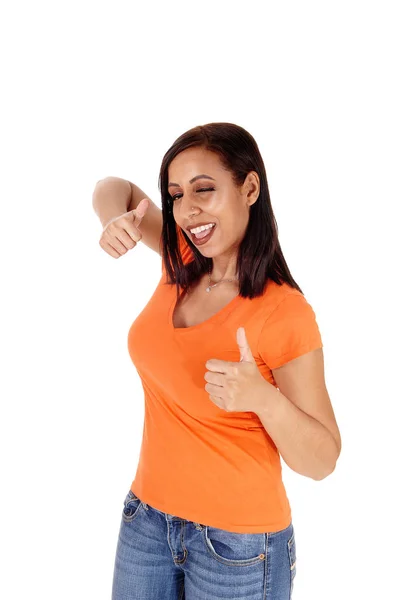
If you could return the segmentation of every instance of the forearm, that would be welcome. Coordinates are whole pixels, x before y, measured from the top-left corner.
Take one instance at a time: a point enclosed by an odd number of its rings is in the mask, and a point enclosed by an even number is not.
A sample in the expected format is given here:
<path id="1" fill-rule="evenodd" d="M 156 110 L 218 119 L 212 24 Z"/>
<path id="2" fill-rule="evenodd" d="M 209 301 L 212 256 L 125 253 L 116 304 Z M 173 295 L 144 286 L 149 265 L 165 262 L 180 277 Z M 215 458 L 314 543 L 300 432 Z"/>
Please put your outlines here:
<path id="1" fill-rule="evenodd" d="M 96 183 L 92 200 L 94 209 L 104 227 L 109 221 L 115 217 L 120 216 L 128 211 L 132 191 L 129 181 L 120 178 L 112 177 L 108 177 Z"/>
<path id="2" fill-rule="evenodd" d="M 332 435 L 323 425 L 300 409 L 285 396 L 273 385 L 267 382 L 268 386 L 264 395 L 259 400 L 260 409 L 256 413 L 286 463 L 292 470 L 315 480 L 323 479 L 334 470 L 339 453 L 336 443 Z"/>

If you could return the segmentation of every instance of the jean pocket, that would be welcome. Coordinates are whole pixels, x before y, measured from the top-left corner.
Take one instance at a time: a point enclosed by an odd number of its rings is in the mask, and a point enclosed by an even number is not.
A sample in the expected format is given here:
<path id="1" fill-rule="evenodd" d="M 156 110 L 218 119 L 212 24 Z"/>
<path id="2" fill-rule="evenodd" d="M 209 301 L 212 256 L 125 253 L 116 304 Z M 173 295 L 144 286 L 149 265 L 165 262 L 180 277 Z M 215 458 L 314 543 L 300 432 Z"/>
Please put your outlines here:
<path id="1" fill-rule="evenodd" d="M 221 563 L 232 566 L 252 565 L 257 564 L 265 560 L 266 550 L 266 535 L 262 533 L 236 533 L 209 526 L 205 526 L 204 539 L 207 549 L 211 556 Z"/>
<path id="2" fill-rule="evenodd" d="M 130 489 L 124 501 L 122 515 L 124 521 L 129 522 L 133 521 L 139 513 L 142 506 L 141 500 L 134 494 Z"/>
<path id="3" fill-rule="evenodd" d="M 293 590 L 294 578 L 296 574 L 296 547 L 294 531 L 293 532 L 287 543 L 290 571 L 291 584 L 290 599 Z"/>

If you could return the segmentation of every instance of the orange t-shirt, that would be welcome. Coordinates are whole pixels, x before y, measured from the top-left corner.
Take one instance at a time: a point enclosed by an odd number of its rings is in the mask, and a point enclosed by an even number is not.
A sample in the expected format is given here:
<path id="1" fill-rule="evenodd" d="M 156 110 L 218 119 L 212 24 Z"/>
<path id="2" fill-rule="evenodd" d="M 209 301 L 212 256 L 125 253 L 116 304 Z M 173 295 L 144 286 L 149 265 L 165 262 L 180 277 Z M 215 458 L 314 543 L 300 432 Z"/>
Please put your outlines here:
<path id="1" fill-rule="evenodd" d="M 188 520 L 238 533 L 258 533 L 282 530 L 290 524 L 292 518 L 290 506 L 283 482 L 280 455 L 258 416 L 252 412 L 227 412 L 213 403 L 205 389 L 205 362 L 211 358 L 239 362 L 240 354 L 236 339 L 237 328 L 243 325 L 253 355 L 260 372 L 268 382 L 276 386 L 271 370 L 299 356 L 323 345 L 313 309 L 300 292 L 285 283 L 281 287 L 270 279 L 262 297 L 250 299 L 237 296 L 217 313 L 202 323 L 186 328 L 173 328 L 172 317 L 176 301 L 176 285 L 165 284 L 165 269 L 162 262 L 162 277 L 148 303 L 132 324 L 128 334 L 128 351 L 142 381 L 145 404 L 144 425 L 138 468 L 130 488 L 142 501 L 159 510 Z M 180 249 L 185 264 L 194 257 L 180 234 Z"/>

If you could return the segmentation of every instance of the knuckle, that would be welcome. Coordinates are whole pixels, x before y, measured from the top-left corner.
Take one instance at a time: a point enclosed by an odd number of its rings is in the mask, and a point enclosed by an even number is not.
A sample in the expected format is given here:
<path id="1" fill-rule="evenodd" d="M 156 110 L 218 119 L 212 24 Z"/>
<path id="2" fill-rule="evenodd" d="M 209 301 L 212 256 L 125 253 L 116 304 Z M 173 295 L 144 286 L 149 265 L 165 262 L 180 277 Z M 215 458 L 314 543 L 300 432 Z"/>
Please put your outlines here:
<path id="1" fill-rule="evenodd" d="M 120 221 L 121 217 L 118 217 L 120 218 L 111 221 L 108 225 L 107 229 L 110 231 L 114 231 L 120 228 Z"/>

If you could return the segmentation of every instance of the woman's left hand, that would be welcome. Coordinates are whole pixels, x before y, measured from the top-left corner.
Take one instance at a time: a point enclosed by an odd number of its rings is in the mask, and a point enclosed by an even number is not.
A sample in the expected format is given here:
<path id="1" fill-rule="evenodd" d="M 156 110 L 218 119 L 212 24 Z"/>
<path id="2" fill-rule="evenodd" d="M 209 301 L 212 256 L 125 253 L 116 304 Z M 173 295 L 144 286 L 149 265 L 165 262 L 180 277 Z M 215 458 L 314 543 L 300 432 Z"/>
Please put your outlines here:
<path id="1" fill-rule="evenodd" d="M 240 363 L 215 359 L 209 359 L 205 365 L 208 370 L 204 376 L 206 382 L 205 389 L 209 394 L 210 400 L 220 408 L 229 412 L 237 411 L 242 412 L 248 411 L 256 413 L 260 408 L 259 403 L 269 384 L 259 371 L 247 340 L 245 331 L 243 327 L 239 327 L 237 331 L 237 341 L 240 351 Z"/>

